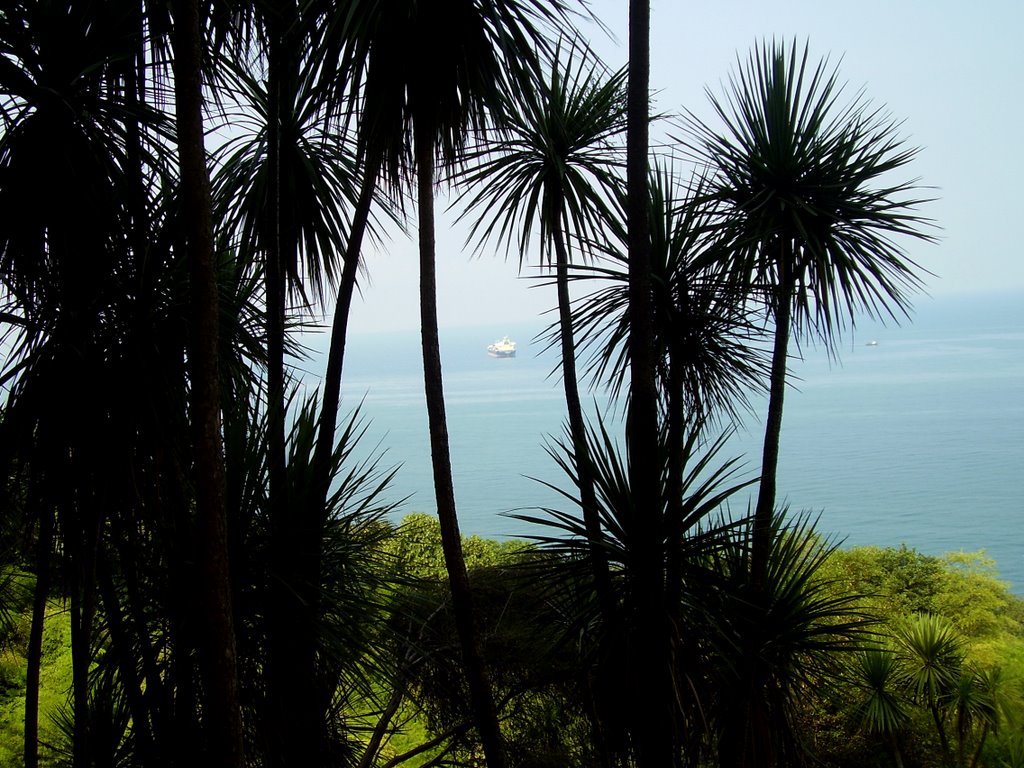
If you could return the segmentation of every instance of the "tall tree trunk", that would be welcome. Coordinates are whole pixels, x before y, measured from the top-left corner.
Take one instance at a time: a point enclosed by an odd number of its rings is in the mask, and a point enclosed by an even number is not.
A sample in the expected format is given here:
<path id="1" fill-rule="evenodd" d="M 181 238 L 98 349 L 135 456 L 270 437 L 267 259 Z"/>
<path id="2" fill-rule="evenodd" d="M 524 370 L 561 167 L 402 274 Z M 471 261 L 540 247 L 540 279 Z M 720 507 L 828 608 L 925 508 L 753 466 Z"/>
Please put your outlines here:
<path id="1" fill-rule="evenodd" d="M 769 399 L 764 436 L 759 491 L 755 512 L 751 560 L 752 581 L 755 589 L 762 590 L 766 587 L 777 487 L 777 473 L 787 369 L 792 306 L 791 267 L 792 252 L 788 244 L 780 243 L 778 284 L 775 289 L 774 308 L 775 332 L 770 373 Z"/>
<path id="2" fill-rule="evenodd" d="M 298 236 L 292 202 L 289 163 L 294 141 L 293 119 L 298 75 L 298 41 L 294 29 L 298 12 L 291 0 L 277 0 L 269 5 L 267 162 L 269 197 L 264 213 L 268 246 L 265 253 L 265 289 L 268 368 L 267 391 L 269 516 L 273 533 L 270 545 L 270 598 L 267 613 L 268 626 L 267 715 L 264 724 L 269 744 L 268 764 L 277 768 L 292 764 L 313 765 L 321 749 L 323 717 L 315 690 L 316 640 L 312 601 L 319 582 L 319 572 L 311 572 L 306 563 L 310 555 L 309 522 L 301 512 L 294 514 L 289 500 L 286 448 L 286 404 L 284 359 L 287 268 L 297 261 Z"/>
<path id="3" fill-rule="evenodd" d="M 662 465 L 659 454 L 658 415 L 653 326 L 648 177 L 650 38 L 650 0 L 629 0 L 629 61 L 627 99 L 627 207 L 629 302 L 630 397 L 626 440 L 635 522 L 635 550 L 629 554 L 635 576 L 631 596 L 637 617 L 630 645 L 631 666 L 629 700 L 631 729 L 638 768 L 665 768 L 678 764 L 678 750 L 674 749 L 675 735 L 670 628 L 665 611 L 664 515 L 660 481 Z"/>
<path id="4" fill-rule="evenodd" d="M 212 211 L 202 117 L 202 77 L 203 27 L 198 0 L 174 0 L 175 106 L 181 181 L 183 227 L 186 232 L 190 306 L 189 356 L 196 504 L 200 543 L 200 588 L 198 597 L 203 618 L 200 651 L 204 673 L 206 703 L 203 716 L 211 763 L 228 768 L 241 768 L 243 761 L 242 730 L 239 699 L 234 621 L 228 559 L 224 463 L 220 418 L 220 380 L 218 350 L 218 293 L 212 229 Z"/>
<path id="5" fill-rule="evenodd" d="M 684 470 L 684 448 L 687 443 L 686 427 L 692 418 L 701 419 L 700 408 L 695 408 L 692 416 L 685 413 L 683 372 L 683 353 L 677 335 L 673 334 L 669 341 L 669 355 L 665 397 L 667 426 L 666 451 L 667 477 L 665 487 L 666 540 L 668 549 L 666 555 L 666 603 L 674 622 L 678 620 L 682 596 L 682 572 L 683 564 L 675 554 L 676 546 L 684 534 L 682 523 L 683 518 L 682 477 Z M 685 317 L 685 306 L 675 306 L 677 317 Z M 690 424 L 693 429 L 699 428 L 700 423 Z"/>
<path id="6" fill-rule="evenodd" d="M 552 238 L 555 244 L 556 262 L 556 285 L 558 305 L 563 383 L 570 433 L 577 472 L 582 514 L 588 541 L 588 555 L 602 622 L 609 628 L 615 620 L 615 606 L 607 557 L 604 551 L 599 509 L 596 495 L 594 474 L 579 390 L 576 363 L 576 353 L 568 275 L 569 259 L 563 237 L 560 218 L 556 217 L 552 226 Z M 620 691 L 611 681 L 618 677 L 617 671 L 606 669 L 605 662 L 615 665 L 621 664 L 621 660 L 612 650 L 606 649 L 598 655 L 601 660 L 589 681 L 594 708 L 592 722 L 596 751 L 607 766 L 612 763 L 607 726 L 609 714 L 606 707 L 619 705 Z"/>
<path id="7" fill-rule="evenodd" d="M 72 693 L 74 724 L 73 743 L 73 768 L 87 768 L 91 765 L 92 748 L 91 719 L 89 701 L 89 671 L 92 661 L 91 644 L 95 611 L 95 582 L 99 520 L 94 515 L 97 505 L 95 495 L 88 489 L 77 488 L 73 502 L 61 517 L 71 574 L 71 594 L 70 607 L 71 625 Z"/>
<path id="8" fill-rule="evenodd" d="M 596 590 L 604 621 L 611 621 L 613 616 L 612 596 L 607 557 L 601 545 L 602 541 L 601 525 L 585 422 L 579 391 L 576 362 L 576 354 L 568 273 L 569 261 L 560 219 L 556 216 L 551 227 L 556 255 L 556 287 L 558 304 L 563 384 L 570 430 L 578 476 L 582 513 L 588 539 L 588 545 Z"/>
<path id="9" fill-rule="evenodd" d="M 487 675 L 473 613 L 471 591 L 463 553 L 455 503 L 443 389 L 437 312 L 434 219 L 434 146 L 432 140 L 414 125 L 414 146 L 418 188 L 421 330 L 425 389 L 434 484 L 443 553 L 452 595 L 453 608 L 472 705 L 488 768 L 505 768 L 504 750 L 493 695 Z"/>
<path id="10" fill-rule="evenodd" d="M 336 444 L 335 438 L 341 397 L 341 384 L 347 338 L 347 328 L 361 260 L 361 249 L 375 191 L 379 163 L 371 161 L 365 168 L 346 246 L 343 268 L 335 301 L 321 407 L 313 456 L 308 494 L 304 511 L 304 579 L 315 586 L 320 584 L 323 558 L 323 543 L 328 514 L 327 503 L 331 481 L 331 460 Z M 330 692 L 316 685 L 312 694 L 319 703 L 317 714 L 321 723 L 325 721 L 326 708 L 329 704 Z M 321 615 L 320 590 L 313 589 L 310 595 L 309 610 L 314 619 Z"/>
<path id="11" fill-rule="evenodd" d="M 755 512 L 750 560 L 752 590 L 750 596 L 756 607 L 766 611 L 770 600 L 768 576 L 773 540 L 777 471 L 786 379 L 791 313 L 791 252 L 786 244 L 780 243 L 779 279 L 774 299 L 775 333 L 770 374 L 769 399 L 763 447 L 760 486 Z M 763 715 L 758 717 L 750 717 L 739 765 L 752 767 L 761 764 L 767 754 L 770 759 L 774 759 L 774 737 L 766 713 L 766 681 L 759 676 L 748 681 L 748 710 Z"/>
<path id="12" fill-rule="evenodd" d="M 380 165 L 379 161 L 369 161 L 365 167 L 356 208 L 354 212 L 344 258 L 344 263 L 333 315 L 330 342 L 324 380 L 324 391 L 314 455 L 310 515 L 319 521 L 321 530 L 326 519 L 325 510 L 330 481 L 330 461 L 334 448 L 349 316 L 360 264 L 362 243 L 367 226 Z"/>
<path id="13" fill-rule="evenodd" d="M 50 562 L 53 544 L 54 514 L 52 510 L 46 510 L 40 520 L 40 531 L 37 543 L 36 580 L 33 602 L 32 621 L 27 652 L 26 691 L 24 733 L 24 760 L 25 768 L 37 768 L 39 763 L 38 746 L 38 726 L 40 682 L 42 647 L 46 608 L 49 596 L 50 576 Z"/>

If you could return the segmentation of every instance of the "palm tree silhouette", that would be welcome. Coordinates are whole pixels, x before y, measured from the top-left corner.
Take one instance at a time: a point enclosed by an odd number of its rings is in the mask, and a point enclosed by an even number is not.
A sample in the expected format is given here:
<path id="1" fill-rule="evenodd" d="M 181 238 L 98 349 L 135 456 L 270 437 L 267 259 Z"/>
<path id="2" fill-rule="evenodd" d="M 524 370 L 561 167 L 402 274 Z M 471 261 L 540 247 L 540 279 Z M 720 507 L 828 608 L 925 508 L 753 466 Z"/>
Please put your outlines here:
<path id="1" fill-rule="evenodd" d="M 435 171 L 439 163 L 449 168 L 461 159 L 469 134 L 482 131 L 489 121 L 488 107 L 499 104 L 501 90 L 523 86 L 524 63 L 546 47 L 543 28 L 564 18 L 565 5 L 534 0 L 460 0 L 456 2 L 385 3 L 369 1 L 353 3 L 348 41 L 351 81 L 361 87 L 360 144 L 369 169 L 378 162 L 391 189 L 401 190 L 403 182 L 415 175 L 420 273 L 420 313 L 424 374 L 435 493 L 446 565 L 471 697 L 488 765 L 504 766 L 500 729 L 475 627 L 467 573 L 462 554 L 450 460 L 437 323 L 434 218 Z"/>
<path id="2" fill-rule="evenodd" d="M 472 224 L 470 237 L 479 239 L 481 247 L 494 236 L 505 242 L 506 255 L 514 244 L 518 248 L 520 265 L 526 257 L 535 227 L 539 232 L 542 263 L 555 266 L 558 307 L 558 340 L 569 427 L 576 462 L 582 511 L 591 544 L 590 555 L 600 603 L 607 607 L 611 598 L 606 561 L 599 547 L 601 536 L 576 365 L 577 350 L 569 291 L 569 270 L 574 248 L 585 258 L 587 249 L 597 242 L 612 215 L 610 207 L 619 195 L 621 150 L 614 142 L 625 126 L 624 71 L 608 74 L 585 45 L 577 41 L 557 48 L 550 73 L 536 72 L 532 86 L 517 93 L 503 93 L 497 128 L 480 149 L 482 159 L 462 180 L 473 190 L 462 216 L 478 214 Z"/>
<path id="3" fill-rule="evenodd" d="M 755 578 L 763 582 L 776 495 L 777 469 L 790 336 L 815 335 L 832 349 L 846 322 L 853 324 L 858 313 L 897 320 L 909 310 L 909 292 L 920 288 L 922 269 L 904 253 L 903 241 L 908 238 L 933 239 L 923 229 L 927 222 L 913 211 L 926 200 L 915 196 L 915 182 L 894 181 L 891 177 L 918 154 L 896 135 L 900 124 L 859 96 L 843 107 L 838 72 L 824 60 L 812 66 L 806 44 L 801 52 L 795 41 L 788 47 L 776 42 L 757 44 L 732 80 L 725 98 L 708 95 L 724 127 L 716 129 L 687 113 L 684 141 L 709 172 L 707 197 L 726 215 L 718 234 L 728 272 L 752 293 L 762 295 L 775 326 L 753 554 Z"/>

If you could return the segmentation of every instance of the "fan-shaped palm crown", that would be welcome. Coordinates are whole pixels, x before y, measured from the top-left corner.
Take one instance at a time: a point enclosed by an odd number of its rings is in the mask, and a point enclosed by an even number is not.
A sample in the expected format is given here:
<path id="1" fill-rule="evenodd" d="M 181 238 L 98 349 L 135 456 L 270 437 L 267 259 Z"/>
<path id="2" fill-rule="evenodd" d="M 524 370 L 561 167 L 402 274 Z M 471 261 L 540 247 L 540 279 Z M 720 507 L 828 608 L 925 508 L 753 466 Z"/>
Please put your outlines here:
<path id="1" fill-rule="evenodd" d="M 927 222 L 913 211 L 926 200 L 916 197 L 916 182 L 893 181 L 892 174 L 910 162 L 918 152 L 896 134 L 900 124 L 858 94 L 846 105 L 840 103 L 843 87 L 826 59 L 811 66 L 807 45 L 801 50 L 774 42 L 756 45 L 745 65 L 733 76 L 725 99 L 708 94 L 725 128 L 719 133 L 689 113 L 685 122 L 686 143 L 711 172 L 710 198 L 723 206 L 728 218 L 720 233 L 729 247 L 732 273 L 761 288 L 776 287 L 770 302 L 775 306 L 786 296 L 792 301 L 794 331 L 805 327 L 827 342 L 857 313 L 893 315 L 907 312 L 909 291 L 921 287 L 920 267 L 906 255 L 899 241 L 903 236 L 932 239 L 921 229 Z"/>

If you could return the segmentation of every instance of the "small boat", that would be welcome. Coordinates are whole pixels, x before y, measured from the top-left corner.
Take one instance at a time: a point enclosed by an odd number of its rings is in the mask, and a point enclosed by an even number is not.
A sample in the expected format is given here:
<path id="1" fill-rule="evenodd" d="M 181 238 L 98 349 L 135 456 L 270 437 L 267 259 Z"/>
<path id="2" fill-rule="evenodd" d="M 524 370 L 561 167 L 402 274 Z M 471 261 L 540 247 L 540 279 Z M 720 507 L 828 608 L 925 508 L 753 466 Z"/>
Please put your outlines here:
<path id="1" fill-rule="evenodd" d="M 497 358 L 513 358 L 516 356 L 517 344 L 505 335 L 503 338 L 491 344 L 487 347 L 487 351 L 490 356 Z"/>
<path id="2" fill-rule="evenodd" d="M 879 345 L 879 342 L 876 340 L 871 340 L 867 342 L 866 342 L 865 346 L 873 347 Z"/>

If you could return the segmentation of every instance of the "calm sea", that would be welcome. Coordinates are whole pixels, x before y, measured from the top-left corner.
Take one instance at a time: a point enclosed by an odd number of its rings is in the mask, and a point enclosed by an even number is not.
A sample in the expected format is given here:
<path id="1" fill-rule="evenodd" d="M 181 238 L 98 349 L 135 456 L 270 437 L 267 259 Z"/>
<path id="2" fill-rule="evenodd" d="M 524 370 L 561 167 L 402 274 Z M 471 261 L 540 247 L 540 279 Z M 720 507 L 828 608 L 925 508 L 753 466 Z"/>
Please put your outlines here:
<path id="1" fill-rule="evenodd" d="M 820 513 L 819 530 L 853 545 L 909 546 L 927 554 L 985 550 L 1017 593 L 1024 592 L 1024 303 L 1018 296 L 921 300 L 912 322 L 886 328 L 864 322 L 845 336 L 838 361 L 830 360 L 823 350 L 805 347 L 791 368 L 798 379 L 787 395 L 779 472 L 779 496 L 793 509 Z M 545 324 L 517 327 L 483 327 L 442 332 L 445 388 L 458 512 L 463 533 L 499 538 L 532 533 L 530 527 L 505 513 L 541 506 L 568 506 L 539 480 L 568 487 L 543 445 L 563 432 L 564 406 L 558 376 L 549 375 L 557 360 L 532 340 Z M 384 450 L 383 464 L 400 467 L 392 489 L 393 499 L 408 497 L 401 510 L 434 512 L 418 333 L 367 335 L 351 339 L 344 384 L 344 409 L 358 405 L 369 423 L 365 446 Z M 744 457 L 748 477 L 757 473 L 761 424 L 751 416 L 721 455 Z M 490 359 L 485 345 L 508 333 L 520 343 L 516 359 Z M 316 355 L 307 365 L 313 372 L 323 366 Z M 592 401 L 605 401 L 600 393 L 591 394 Z"/>

